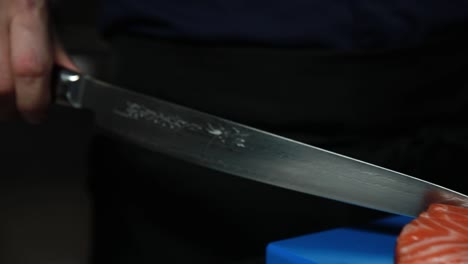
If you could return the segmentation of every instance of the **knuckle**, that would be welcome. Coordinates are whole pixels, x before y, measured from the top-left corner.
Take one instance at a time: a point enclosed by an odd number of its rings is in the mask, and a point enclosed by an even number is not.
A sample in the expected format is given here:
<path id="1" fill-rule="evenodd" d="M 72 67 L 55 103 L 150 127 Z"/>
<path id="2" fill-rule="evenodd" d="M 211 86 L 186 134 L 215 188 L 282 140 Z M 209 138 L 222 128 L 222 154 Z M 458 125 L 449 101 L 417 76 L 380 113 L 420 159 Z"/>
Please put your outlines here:
<path id="1" fill-rule="evenodd" d="M 50 72 L 51 66 L 49 62 L 45 60 L 40 60 L 37 56 L 31 55 L 25 55 L 16 59 L 13 66 L 13 69 L 15 76 L 24 77 L 40 77 L 45 76 Z"/>

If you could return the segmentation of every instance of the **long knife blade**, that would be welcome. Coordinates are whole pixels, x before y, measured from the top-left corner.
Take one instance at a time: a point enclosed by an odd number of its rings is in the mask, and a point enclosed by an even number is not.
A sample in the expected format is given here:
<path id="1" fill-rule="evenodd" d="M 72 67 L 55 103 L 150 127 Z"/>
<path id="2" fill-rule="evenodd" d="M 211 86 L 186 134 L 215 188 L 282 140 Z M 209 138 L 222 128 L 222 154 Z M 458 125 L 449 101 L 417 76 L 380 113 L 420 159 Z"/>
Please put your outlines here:
<path id="1" fill-rule="evenodd" d="M 57 94 L 57 103 L 93 111 L 97 125 L 122 138 L 151 150 L 167 154 L 183 160 L 240 177 L 292 190 L 394 214 L 416 216 L 425 210 L 430 203 L 448 203 L 468 207 L 468 197 L 462 194 L 420 179 L 299 142 L 199 111 L 137 93 L 103 82 L 87 75 L 83 75 L 61 68 L 58 73 Z"/>

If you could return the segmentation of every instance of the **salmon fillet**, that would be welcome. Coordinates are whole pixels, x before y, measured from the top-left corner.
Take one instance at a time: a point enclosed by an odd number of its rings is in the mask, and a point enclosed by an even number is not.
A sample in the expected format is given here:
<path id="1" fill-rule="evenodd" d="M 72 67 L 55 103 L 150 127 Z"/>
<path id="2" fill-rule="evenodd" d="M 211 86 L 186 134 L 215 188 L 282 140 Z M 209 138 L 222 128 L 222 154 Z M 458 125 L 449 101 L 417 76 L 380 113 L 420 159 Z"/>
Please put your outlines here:
<path id="1" fill-rule="evenodd" d="M 468 208 L 465 208 L 451 205 L 437 204 L 432 204 L 427 211 L 422 213 L 403 228 L 397 240 L 395 259 L 395 264 L 414 264 L 437 263 L 453 264 L 468 263 Z"/>

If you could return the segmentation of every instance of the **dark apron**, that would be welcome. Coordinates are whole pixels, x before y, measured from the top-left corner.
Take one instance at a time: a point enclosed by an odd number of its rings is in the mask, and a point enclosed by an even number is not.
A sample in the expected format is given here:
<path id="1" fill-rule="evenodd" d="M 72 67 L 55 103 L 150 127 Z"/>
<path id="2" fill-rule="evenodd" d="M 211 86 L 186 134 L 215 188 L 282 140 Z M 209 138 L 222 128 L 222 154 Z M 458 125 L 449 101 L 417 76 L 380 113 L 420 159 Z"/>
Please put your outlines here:
<path id="1" fill-rule="evenodd" d="M 466 45 L 435 43 L 416 49 L 347 53 L 308 49 L 229 46 L 175 42 L 132 36 L 120 36 L 112 39 L 113 56 L 112 71 L 109 81 L 151 95 L 347 155 L 442 184 L 462 192 L 468 192 L 463 162 L 468 153 L 468 131 L 466 127 L 468 94 L 465 83 L 467 55 Z M 95 263 L 236 263 L 243 260 L 258 259 L 260 264 L 268 242 L 339 226 L 366 222 L 386 214 L 325 199 L 297 193 L 227 175 L 196 166 L 111 139 L 98 131 L 90 153 L 90 184 L 96 210 Z"/>

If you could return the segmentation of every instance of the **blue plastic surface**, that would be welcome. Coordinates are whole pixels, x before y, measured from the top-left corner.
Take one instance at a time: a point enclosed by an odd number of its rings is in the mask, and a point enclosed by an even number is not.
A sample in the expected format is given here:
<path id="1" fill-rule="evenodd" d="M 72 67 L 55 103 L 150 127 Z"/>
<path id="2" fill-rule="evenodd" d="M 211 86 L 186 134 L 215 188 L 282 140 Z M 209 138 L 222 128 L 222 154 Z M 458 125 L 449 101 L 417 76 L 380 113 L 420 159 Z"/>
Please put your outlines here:
<path id="1" fill-rule="evenodd" d="M 399 216 L 384 219 L 368 225 L 346 228 L 339 228 L 293 238 L 270 243 L 267 247 L 266 254 L 266 263 L 269 264 L 393 264 L 396 240 L 403 226 L 414 218 Z"/>

